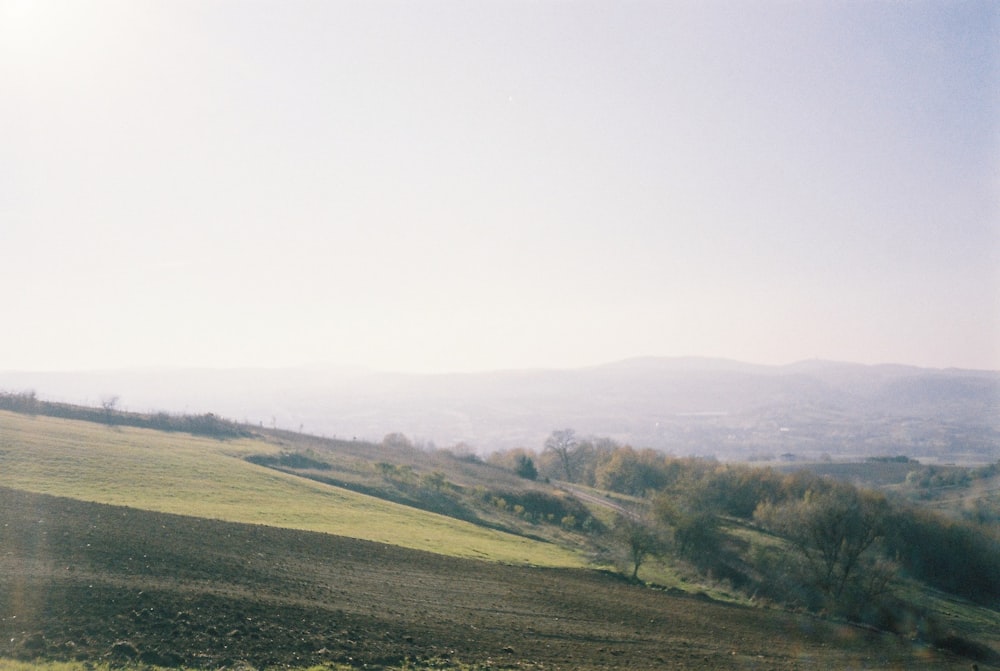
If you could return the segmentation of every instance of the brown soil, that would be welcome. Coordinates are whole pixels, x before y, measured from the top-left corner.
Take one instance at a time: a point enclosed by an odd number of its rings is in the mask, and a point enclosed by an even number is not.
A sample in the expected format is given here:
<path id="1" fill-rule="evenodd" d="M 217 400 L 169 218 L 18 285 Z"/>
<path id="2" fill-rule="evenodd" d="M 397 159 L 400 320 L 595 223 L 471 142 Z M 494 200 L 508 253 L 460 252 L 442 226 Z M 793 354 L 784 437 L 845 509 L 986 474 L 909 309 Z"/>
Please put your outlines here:
<path id="1" fill-rule="evenodd" d="M 530 568 L 456 559 L 346 538 L 167 515 L 0 489 L 0 658 L 94 660 L 211 668 L 302 666 L 332 662 L 370 668 L 460 662 L 485 668 L 587 669 L 969 669 L 970 661 L 893 636 L 778 611 L 737 607 L 633 585 L 613 575 L 592 571 Z"/>

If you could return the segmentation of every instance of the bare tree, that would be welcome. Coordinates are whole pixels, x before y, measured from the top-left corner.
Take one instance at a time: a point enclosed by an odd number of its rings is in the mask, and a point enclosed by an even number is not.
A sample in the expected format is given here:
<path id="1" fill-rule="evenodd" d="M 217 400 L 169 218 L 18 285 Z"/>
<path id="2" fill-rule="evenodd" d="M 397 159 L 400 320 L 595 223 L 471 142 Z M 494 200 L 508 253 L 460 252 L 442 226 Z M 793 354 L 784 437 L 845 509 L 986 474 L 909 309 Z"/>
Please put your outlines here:
<path id="1" fill-rule="evenodd" d="M 119 400 L 119 395 L 106 395 L 101 400 L 101 404 L 105 417 L 105 423 L 111 426 L 114 422 L 114 417 Z"/>
<path id="2" fill-rule="evenodd" d="M 627 552 L 627 559 L 632 571 L 631 580 L 638 580 L 638 570 L 648 557 L 660 554 L 664 546 L 663 540 L 651 525 L 636 515 L 619 515 L 614 526 L 614 535 L 619 541 Z"/>
<path id="3" fill-rule="evenodd" d="M 888 515 L 888 505 L 884 497 L 876 493 L 857 490 L 851 487 L 839 486 L 823 492 L 808 491 L 804 499 L 778 505 L 762 504 L 755 513 L 755 519 L 788 539 L 806 562 L 813 584 L 836 602 L 845 597 L 845 588 L 857 582 L 857 586 L 872 578 L 871 571 L 874 567 L 879 574 L 884 573 L 886 566 L 877 566 L 873 559 L 865 560 L 867 551 L 874 546 L 884 533 Z M 886 582 L 878 574 L 876 582 Z"/>
<path id="4" fill-rule="evenodd" d="M 397 449 L 413 449 L 413 444 L 409 438 L 405 434 L 398 432 L 393 432 L 385 435 L 382 442 L 382 446 L 386 448 Z"/>
<path id="5" fill-rule="evenodd" d="M 563 467 L 567 481 L 572 481 L 573 470 L 575 454 L 579 445 L 573 429 L 555 430 L 546 440 L 544 446 L 544 451 L 548 452 L 552 452 L 557 455 Z"/>

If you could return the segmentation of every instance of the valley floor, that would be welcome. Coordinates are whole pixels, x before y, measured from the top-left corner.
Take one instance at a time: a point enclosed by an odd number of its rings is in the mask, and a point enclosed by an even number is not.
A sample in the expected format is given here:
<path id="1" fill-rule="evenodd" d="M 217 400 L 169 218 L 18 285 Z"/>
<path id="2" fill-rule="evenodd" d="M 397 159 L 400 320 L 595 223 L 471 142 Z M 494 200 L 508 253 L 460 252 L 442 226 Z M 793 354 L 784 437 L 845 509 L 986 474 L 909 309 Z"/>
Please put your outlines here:
<path id="1" fill-rule="evenodd" d="M 588 570 L 532 568 L 454 558 L 330 535 L 204 520 L 0 489 L 0 659 L 81 660 L 212 668 L 248 665 L 252 668 L 333 664 L 373 668 L 460 662 L 485 668 L 577 669 L 969 669 L 969 661 L 892 636 L 779 611 L 738 607 L 632 585 L 613 575 Z"/>

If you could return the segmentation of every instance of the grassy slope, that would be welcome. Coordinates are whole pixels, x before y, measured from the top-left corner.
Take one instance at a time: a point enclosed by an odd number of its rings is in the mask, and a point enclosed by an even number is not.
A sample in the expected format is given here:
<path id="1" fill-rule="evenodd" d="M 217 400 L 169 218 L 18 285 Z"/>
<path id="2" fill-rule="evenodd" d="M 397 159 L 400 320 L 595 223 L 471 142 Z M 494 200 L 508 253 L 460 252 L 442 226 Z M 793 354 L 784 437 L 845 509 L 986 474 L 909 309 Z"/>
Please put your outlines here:
<path id="1" fill-rule="evenodd" d="M 549 566 L 582 566 L 583 560 L 568 550 L 392 503 L 249 464 L 242 459 L 243 455 L 279 452 L 279 447 L 258 439 L 223 440 L 124 427 L 113 428 L 86 422 L 0 412 L 0 484 L 23 490 L 172 513 L 330 533 L 464 557 Z"/>
<path id="2" fill-rule="evenodd" d="M 31 491 L 165 512 L 331 533 L 458 556 L 551 566 L 580 566 L 584 561 L 568 550 L 480 527 L 249 464 L 241 458 L 249 454 L 276 453 L 284 447 L 261 439 L 224 440 L 127 428 L 112 428 L 97 424 L 0 412 L 0 485 Z M 951 611 L 949 619 L 976 639 L 996 645 L 996 613 L 949 600 L 947 610 L 935 602 L 932 611 Z M 679 581 L 672 568 L 652 561 L 642 571 L 646 579 L 669 585 Z M 345 462 L 361 458 L 344 454 Z"/>

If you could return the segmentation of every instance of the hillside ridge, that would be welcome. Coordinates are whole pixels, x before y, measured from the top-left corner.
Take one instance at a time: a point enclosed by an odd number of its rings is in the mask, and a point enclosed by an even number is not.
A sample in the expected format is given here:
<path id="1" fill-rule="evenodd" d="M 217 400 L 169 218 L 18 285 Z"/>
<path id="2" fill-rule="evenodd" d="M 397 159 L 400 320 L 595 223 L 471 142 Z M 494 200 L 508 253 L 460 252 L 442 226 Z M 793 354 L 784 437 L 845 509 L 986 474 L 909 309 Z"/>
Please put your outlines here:
<path id="1" fill-rule="evenodd" d="M 539 448 L 551 430 L 570 426 L 582 435 L 608 436 L 619 442 L 680 454 L 712 455 L 728 459 L 744 459 L 765 449 L 814 459 L 822 455 L 853 457 L 902 452 L 926 459 L 986 463 L 1000 459 L 1000 372 L 921 368 L 889 364 L 875 366 L 810 360 L 779 366 L 764 366 L 721 359 L 640 357 L 578 369 L 539 369 L 424 375 L 323 367 L 284 369 L 197 370 L 193 369 L 99 371 L 90 373 L 0 373 L 0 391 L 35 390 L 41 398 L 96 405 L 107 395 L 119 396 L 121 407 L 140 412 L 214 412 L 237 421 L 328 436 L 379 441 L 388 432 L 402 432 L 416 442 L 447 446 L 463 443 L 482 453 L 515 447 Z"/>

